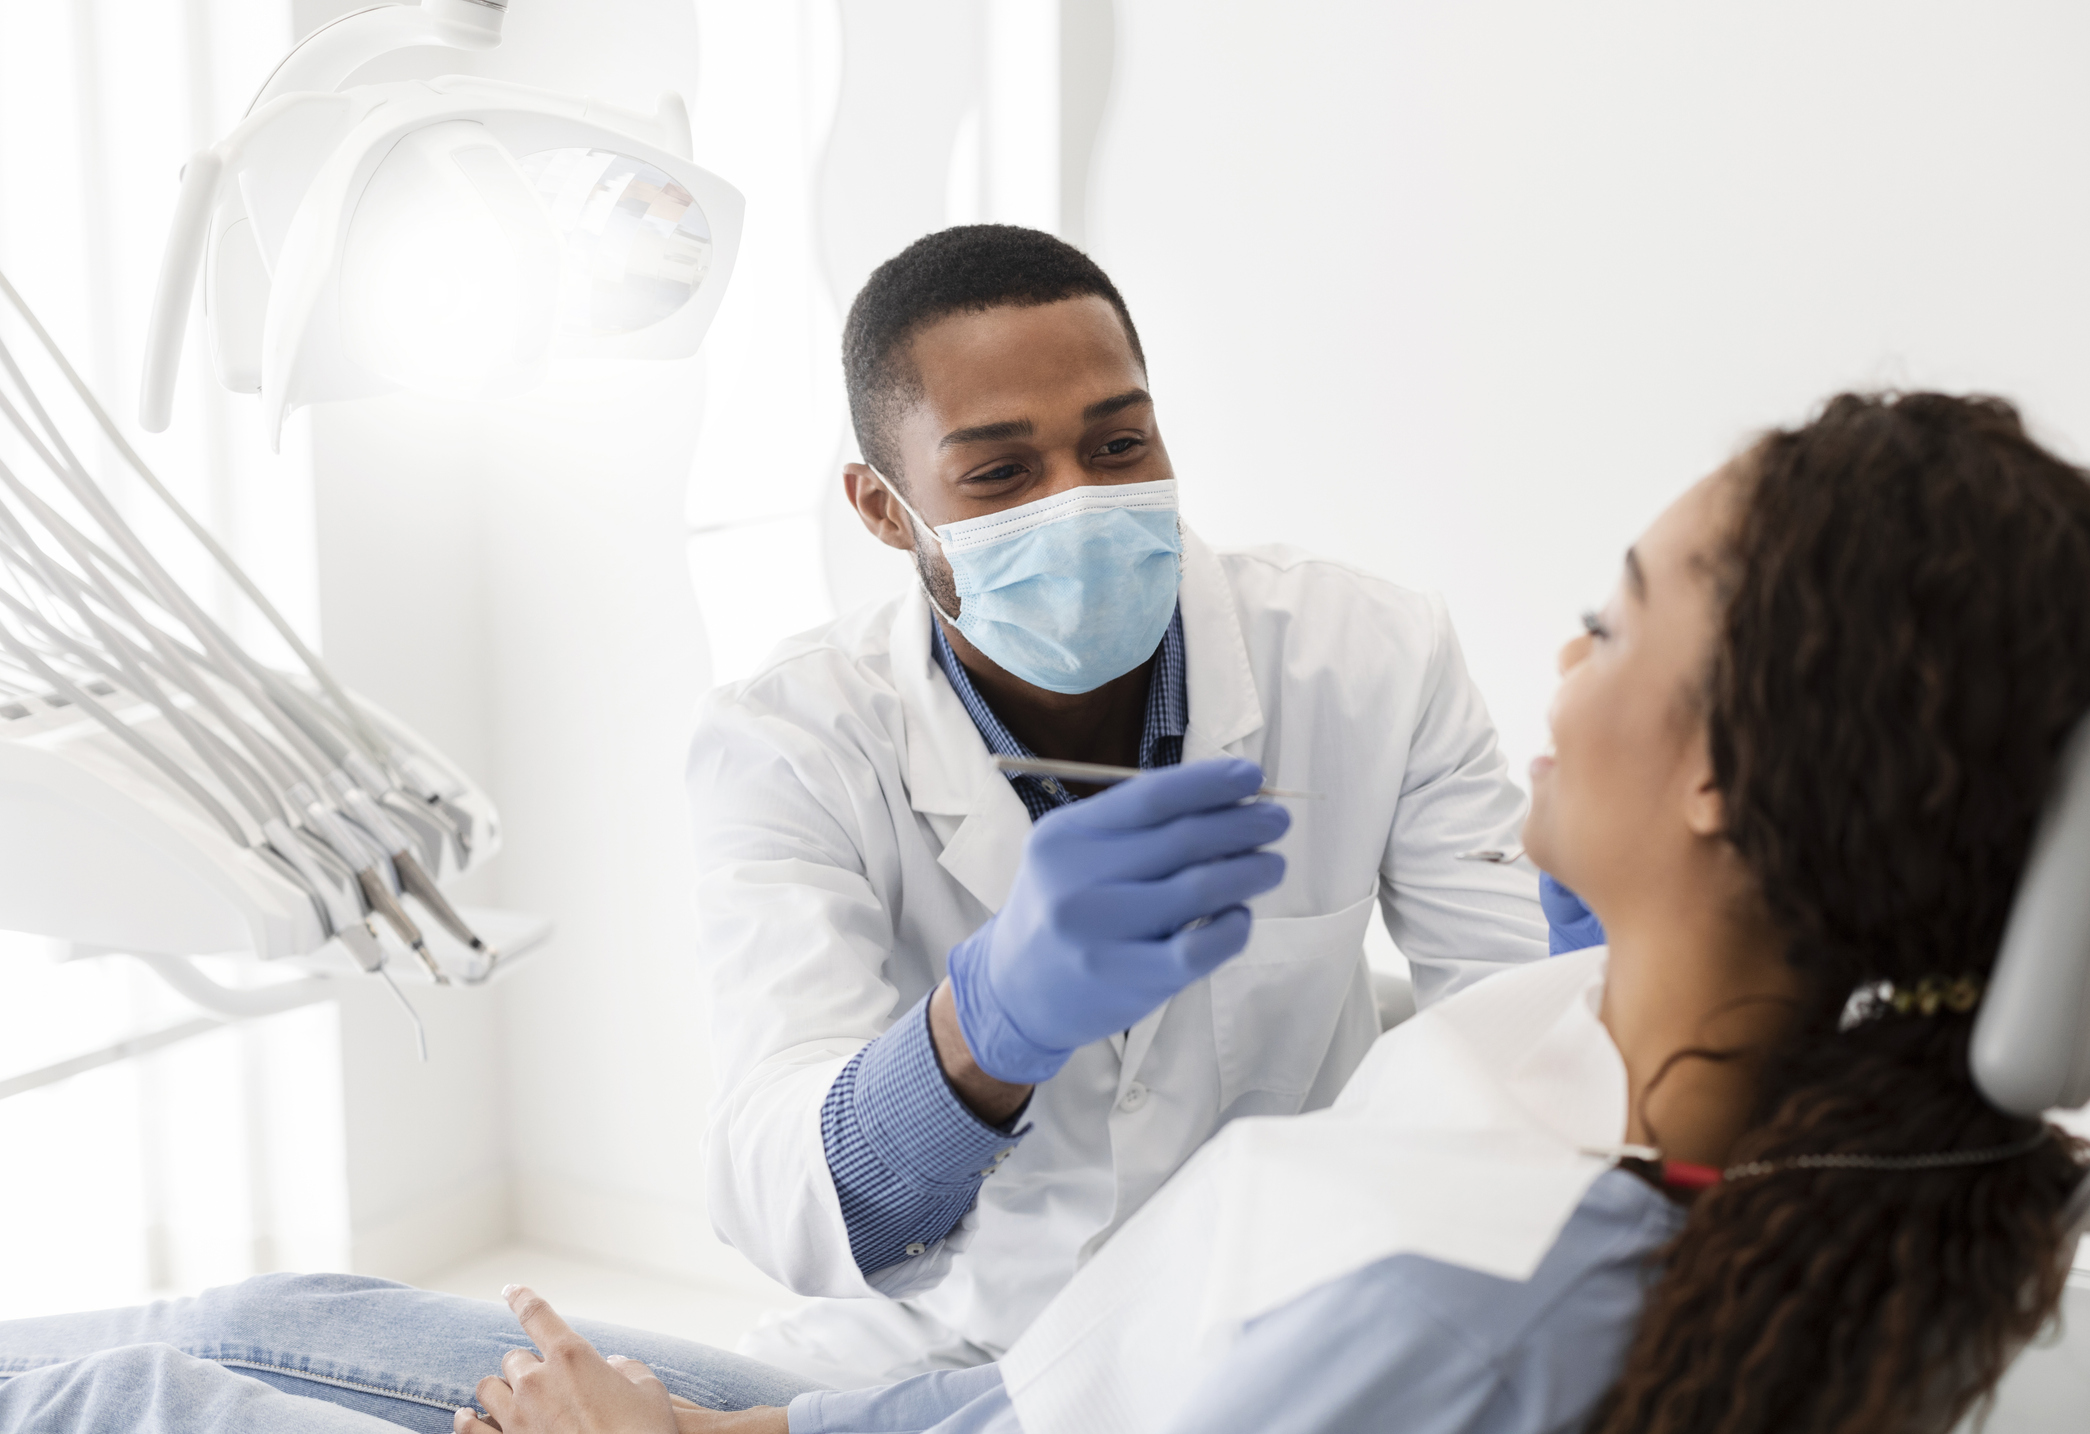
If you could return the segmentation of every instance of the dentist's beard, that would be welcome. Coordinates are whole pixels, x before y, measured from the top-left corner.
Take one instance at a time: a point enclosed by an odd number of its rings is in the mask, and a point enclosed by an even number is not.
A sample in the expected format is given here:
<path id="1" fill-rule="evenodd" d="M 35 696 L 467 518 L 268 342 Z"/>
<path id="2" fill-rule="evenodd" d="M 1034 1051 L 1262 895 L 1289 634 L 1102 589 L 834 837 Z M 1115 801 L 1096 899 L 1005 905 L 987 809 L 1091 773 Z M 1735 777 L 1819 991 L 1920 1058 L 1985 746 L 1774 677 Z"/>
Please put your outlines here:
<path id="1" fill-rule="evenodd" d="M 920 581 L 943 613 L 955 618 L 961 614 L 961 600 L 956 591 L 951 569 L 939 551 L 932 551 L 934 544 L 926 544 L 917 533 L 913 556 Z"/>

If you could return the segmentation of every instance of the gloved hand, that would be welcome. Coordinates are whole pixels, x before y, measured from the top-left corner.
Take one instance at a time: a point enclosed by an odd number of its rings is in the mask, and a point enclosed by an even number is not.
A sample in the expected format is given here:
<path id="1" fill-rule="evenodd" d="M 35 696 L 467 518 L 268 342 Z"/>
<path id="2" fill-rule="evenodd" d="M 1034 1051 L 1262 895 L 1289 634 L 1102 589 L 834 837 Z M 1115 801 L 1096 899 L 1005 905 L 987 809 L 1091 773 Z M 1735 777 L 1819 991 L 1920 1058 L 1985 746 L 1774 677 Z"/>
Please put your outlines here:
<path id="1" fill-rule="evenodd" d="M 1055 1073 L 1076 1048 L 1129 1026 L 1245 947 L 1252 920 L 1242 902 L 1281 883 L 1286 863 L 1280 855 L 1255 849 L 1280 837 L 1291 825 L 1288 811 L 1270 802 L 1247 802 L 1264 780 L 1259 766 L 1241 759 L 1219 759 L 1151 772 L 1042 817 L 1033 828 L 1008 900 L 994 917 L 951 951 L 948 965 L 960 1028 L 981 1070 L 1011 1084 L 1036 1084 Z"/>
<path id="2" fill-rule="evenodd" d="M 1574 892 L 1557 881 L 1549 874 L 1542 872 L 1540 878 L 1540 901 L 1549 925 L 1549 954 L 1557 955 L 1604 944 L 1608 939 L 1599 920 Z"/>

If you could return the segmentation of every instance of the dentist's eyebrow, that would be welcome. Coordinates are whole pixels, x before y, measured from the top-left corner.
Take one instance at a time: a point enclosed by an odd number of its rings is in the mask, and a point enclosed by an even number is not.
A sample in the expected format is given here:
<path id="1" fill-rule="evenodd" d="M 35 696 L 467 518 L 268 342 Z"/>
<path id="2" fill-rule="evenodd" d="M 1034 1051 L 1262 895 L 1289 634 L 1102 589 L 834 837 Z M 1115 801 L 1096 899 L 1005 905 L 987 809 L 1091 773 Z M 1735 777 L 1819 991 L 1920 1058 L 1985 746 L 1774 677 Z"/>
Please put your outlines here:
<path id="1" fill-rule="evenodd" d="M 1629 584 L 1635 597 L 1644 602 L 1647 594 L 1647 584 L 1644 571 L 1635 549 L 1629 547 L 1624 558 L 1624 565 Z"/>
<path id="2" fill-rule="evenodd" d="M 1093 422 L 1139 404 L 1152 402 L 1151 396 L 1143 389 L 1133 389 L 1090 405 L 1083 410 L 1084 422 Z"/>
<path id="3" fill-rule="evenodd" d="M 970 443 L 1002 441 L 1010 439 L 1032 437 L 1036 427 L 1028 418 L 1004 421 L 954 430 L 943 436 L 938 445 L 939 450 Z"/>
<path id="4" fill-rule="evenodd" d="M 943 436 L 938 445 L 939 449 L 980 442 L 994 442 L 1035 436 L 1035 425 L 1030 419 L 1015 419 L 954 430 Z M 1139 404 L 1152 402 L 1151 396 L 1143 389 L 1133 389 L 1086 406 L 1082 415 L 1084 422 L 1093 422 Z"/>

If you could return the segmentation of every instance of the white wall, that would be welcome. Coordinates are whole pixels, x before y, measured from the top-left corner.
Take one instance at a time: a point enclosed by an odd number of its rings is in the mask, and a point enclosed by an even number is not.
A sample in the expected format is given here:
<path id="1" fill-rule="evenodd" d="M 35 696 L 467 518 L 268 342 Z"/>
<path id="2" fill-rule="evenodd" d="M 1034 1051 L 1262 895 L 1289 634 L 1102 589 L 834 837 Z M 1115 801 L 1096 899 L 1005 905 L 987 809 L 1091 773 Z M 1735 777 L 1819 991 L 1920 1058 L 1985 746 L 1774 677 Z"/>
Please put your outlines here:
<path id="1" fill-rule="evenodd" d="M 2015 398 L 2073 453 L 2090 435 L 2090 273 L 2081 239 L 2090 223 L 2090 9 L 2060 0 L 1975 6 L 1919 0 L 1762 0 L 1743 7 L 1501 0 L 1455 5 L 1214 0 L 1119 0 L 1118 72 L 1090 199 L 1090 239 L 1139 319 L 1189 518 L 1224 544 L 1283 539 L 1446 595 L 1518 771 L 1541 744 L 1552 651 L 1608 587 L 1622 549 L 1668 495 L 1720 462 L 1757 426 L 1793 420 L 1838 387 L 1894 383 L 1986 388 Z"/>

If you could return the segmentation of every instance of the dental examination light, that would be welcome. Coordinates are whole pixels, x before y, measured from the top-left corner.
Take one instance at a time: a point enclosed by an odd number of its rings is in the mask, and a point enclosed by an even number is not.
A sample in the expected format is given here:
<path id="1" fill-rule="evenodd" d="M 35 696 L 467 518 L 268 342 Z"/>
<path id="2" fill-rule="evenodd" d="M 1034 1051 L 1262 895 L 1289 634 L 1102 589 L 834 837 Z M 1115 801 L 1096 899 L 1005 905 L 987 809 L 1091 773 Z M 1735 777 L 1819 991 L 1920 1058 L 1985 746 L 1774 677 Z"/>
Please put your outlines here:
<path id="1" fill-rule="evenodd" d="M 137 954 L 184 993 L 221 1015 L 254 1014 L 291 1003 L 279 987 L 245 991 L 217 986 L 192 965 L 193 956 L 240 952 L 316 974 L 370 972 L 407 1003 L 393 972 L 436 983 L 486 981 L 502 956 L 542 937 L 546 923 L 514 913 L 458 911 L 439 885 L 488 861 L 500 844 L 493 805 L 438 753 L 385 713 L 345 691 L 224 550 L 153 475 L 4 276 L 0 276 L 0 928 L 54 936 L 85 950 Z M 252 657 L 147 548 L 133 522 L 163 506 L 296 655 L 301 671 L 277 671 Z M 135 477 L 120 506 L 83 460 L 104 453 Z"/>
<path id="2" fill-rule="evenodd" d="M 519 392 L 539 381 L 556 353 L 666 359 L 696 352 L 733 269 L 743 205 L 737 190 L 691 162 L 690 122 L 681 97 L 665 93 L 651 116 L 529 87 L 464 76 L 340 87 L 357 68 L 386 53 L 420 45 L 484 51 L 498 45 L 506 0 L 426 0 L 361 11 L 313 33 L 277 67 L 236 129 L 189 161 L 158 282 L 144 367 L 140 421 L 149 432 L 166 429 L 191 297 L 203 269 L 206 319 L 217 376 L 229 390 L 260 393 L 272 443 L 289 413 L 303 405 L 403 389 L 464 399 Z"/>

